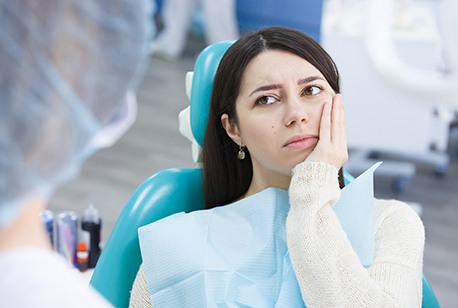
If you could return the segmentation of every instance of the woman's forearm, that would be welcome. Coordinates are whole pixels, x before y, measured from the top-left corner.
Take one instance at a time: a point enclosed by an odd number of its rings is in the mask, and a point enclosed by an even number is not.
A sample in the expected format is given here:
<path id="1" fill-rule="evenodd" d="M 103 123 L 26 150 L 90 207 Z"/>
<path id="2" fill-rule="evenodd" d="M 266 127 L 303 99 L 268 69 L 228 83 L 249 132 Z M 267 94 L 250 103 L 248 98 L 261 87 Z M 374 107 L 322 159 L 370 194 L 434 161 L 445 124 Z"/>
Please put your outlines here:
<path id="1" fill-rule="evenodd" d="M 412 236 L 407 233 L 420 234 L 417 242 L 421 242 L 422 225 L 413 219 L 413 230 L 398 234 L 388 234 L 378 231 L 374 263 L 368 270 L 362 266 L 332 208 L 340 196 L 340 191 L 337 179 L 337 169 L 328 164 L 319 162 L 305 162 L 295 167 L 290 189 L 290 199 L 291 207 L 287 220 L 287 237 L 290 256 L 301 290 L 305 302 L 308 307 L 406 307 L 421 300 L 421 268 L 422 244 L 409 244 L 418 246 L 405 255 L 395 251 L 387 250 L 388 246 L 399 245 Z M 391 226 L 378 224 L 381 229 Z M 396 228 L 396 221 L 392 221 L 393 227 Z"/>

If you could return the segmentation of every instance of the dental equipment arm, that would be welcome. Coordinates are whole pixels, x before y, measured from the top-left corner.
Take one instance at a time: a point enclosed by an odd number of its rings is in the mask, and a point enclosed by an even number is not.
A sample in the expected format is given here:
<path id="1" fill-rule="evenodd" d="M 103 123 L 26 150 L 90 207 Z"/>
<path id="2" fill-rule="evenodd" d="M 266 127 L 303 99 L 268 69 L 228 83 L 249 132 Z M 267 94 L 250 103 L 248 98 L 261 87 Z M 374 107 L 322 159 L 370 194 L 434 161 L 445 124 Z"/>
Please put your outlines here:
<path id="1" fill-rule="evenodd" d="M 396 86 L 408 91 L 411 95 L 417 95 L 422 97 L 421 101 L 429 101 L 434 105 L 441 105 L 445 107 L 458 107 L 458 101 L 454 95 L 458 89 L 458 37 L 454 34 L 452 29 L 458 29 L 458 20 L 452 16 L 453 12 L 458 12 L 458 2 L 453 0 L 446 0 L 440 1 L 439 13 L 441 22 L 440 27 L 440 31 L 442 34 L 442 44 L 444 60 L 447 67 L 447 72 L 443 73 L 427 71 L 422 70 L 408 64 L 399 56 L 394 45 L 391 31 L 394 9 L 396 4 L 396 0 L 371 0 L 368 4 L 368 8 L 366 16 L 366 44 L 369 55 L 375 67 L 383 76 L 386 80 Z"/>

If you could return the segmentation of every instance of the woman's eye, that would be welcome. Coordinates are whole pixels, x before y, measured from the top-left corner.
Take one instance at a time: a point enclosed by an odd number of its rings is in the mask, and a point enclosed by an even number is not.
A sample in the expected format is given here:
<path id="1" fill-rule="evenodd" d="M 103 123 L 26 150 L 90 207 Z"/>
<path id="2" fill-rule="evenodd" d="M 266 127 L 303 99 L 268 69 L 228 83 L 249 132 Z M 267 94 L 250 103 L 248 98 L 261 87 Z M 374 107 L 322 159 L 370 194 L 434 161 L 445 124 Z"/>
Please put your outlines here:
<path id="1" fill-rule="evenodd" d="M 263 96 L 258 99 L 257 98 L 256 104 L 259 105 L 268 105 L 272 104 L 277 101 L 276 100 L 274 97 L 270 96 Z"/>
<path id="2" fill-rule="evenodd" d="M 308 86 L 304 89 L 303 94 L 310 96 L 316 95 L 322 91 L 322 88 L 318 86 Z"/>

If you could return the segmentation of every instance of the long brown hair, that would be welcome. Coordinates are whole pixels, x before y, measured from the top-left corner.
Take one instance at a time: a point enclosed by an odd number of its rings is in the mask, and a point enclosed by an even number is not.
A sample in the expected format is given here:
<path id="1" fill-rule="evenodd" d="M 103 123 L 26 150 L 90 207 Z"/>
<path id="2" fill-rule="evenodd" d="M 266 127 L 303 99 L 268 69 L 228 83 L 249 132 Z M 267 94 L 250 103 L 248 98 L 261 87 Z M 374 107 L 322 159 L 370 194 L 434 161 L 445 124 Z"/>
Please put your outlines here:
<path id="1" fill-rule="evenodd" d="M 268 50 L 280 50 L 289 52 L 303 58 L 319 70 L 336 93 L 340 93 L 340 80 L 338 71 L 334 62 L 323 48 L 311 38 L 303 33 L 292 29 L 280 27 L 268 27 L 256 32 L 246 34 L 233 44 L 224 55 L 220 63 L 214 79 L 209 116 L 204 141 L 202 155 L 203 181 L 203 192 L 207 208 L 225 205 L 237 199 L 247 191 L 252 179 L 253 171 L 249 151 L 245 149 L 246 156 L 244 160 L 237 160 L 238 145 L 228 136 L 221 123 L 221 116 L 226 113 L 232 123 L 237 123 L 236 108 L 236 100 L 238 96 L 241 84 L 242 76 L 248 64 L 259 54 Z M 344 186 L 342 173 L 340 169 L 339 174 L 339 180 L 341 188 Z"/>

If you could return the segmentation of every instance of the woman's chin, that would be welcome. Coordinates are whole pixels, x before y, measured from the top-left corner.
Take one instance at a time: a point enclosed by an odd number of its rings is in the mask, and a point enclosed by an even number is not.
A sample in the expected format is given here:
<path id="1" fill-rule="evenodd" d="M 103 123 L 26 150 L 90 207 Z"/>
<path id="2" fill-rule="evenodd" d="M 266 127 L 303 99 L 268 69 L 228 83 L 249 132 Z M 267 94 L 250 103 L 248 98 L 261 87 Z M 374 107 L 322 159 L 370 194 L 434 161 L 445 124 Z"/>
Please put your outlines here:
<path id="1" fill-rule="evenodd" d="M 303 162 L 307 159 L 311 152 L 312 151 L 305 151 L 301 153 L 297 153 L 299 154 L 291 160 L 292 164 L 292 168 L 293 168 L 297 165 Z"/>

